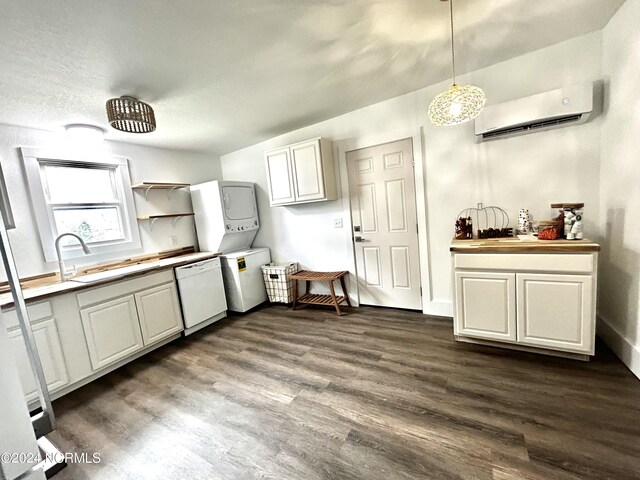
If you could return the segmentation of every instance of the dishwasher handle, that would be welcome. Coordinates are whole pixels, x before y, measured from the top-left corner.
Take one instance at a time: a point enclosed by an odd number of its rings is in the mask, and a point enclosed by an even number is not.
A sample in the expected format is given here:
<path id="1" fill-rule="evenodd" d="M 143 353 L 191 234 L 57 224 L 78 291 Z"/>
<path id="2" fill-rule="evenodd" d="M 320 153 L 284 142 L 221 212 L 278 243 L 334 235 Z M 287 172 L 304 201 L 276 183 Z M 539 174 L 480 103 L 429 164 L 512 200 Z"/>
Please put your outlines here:
<path id="1" fill-rule="evenodd" d="M 215 258 L 199 262 L 178 267 L 176 267 L 175 271 L 177 279 L 183 278 L 194 275 L 213 270 L 220 269 L 221 267 L 219 258 Z"/>

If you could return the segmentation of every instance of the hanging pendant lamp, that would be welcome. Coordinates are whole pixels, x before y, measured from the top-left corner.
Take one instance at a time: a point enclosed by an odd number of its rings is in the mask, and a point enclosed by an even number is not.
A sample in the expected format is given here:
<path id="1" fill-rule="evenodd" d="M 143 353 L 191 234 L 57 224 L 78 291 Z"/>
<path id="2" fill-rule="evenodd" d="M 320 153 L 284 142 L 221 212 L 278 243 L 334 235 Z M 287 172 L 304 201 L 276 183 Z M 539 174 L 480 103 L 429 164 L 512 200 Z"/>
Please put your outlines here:
<path id="1" fill-rule="evenodd" d="M 118 98 L 114 98 L 107 101 L 106 108 L 109 122 L 112 127 L 123 132 L 134 133 L 146 133 L 153 132 L 156 128 L 156 122 L 153 109 L 150 105 L 130 96 L 123 96 Z"/>
<path id="2" fill-rule="evenodd" d="M 432 123 L 437 126 L 448 126 L 457 125 L 472 120 L 481 112 L 484 107 L 486 100 L 485 94 L 481 88 L 471 85 L 457 85 L 455 75 L 455 59 L 454 36 L 453 7 L 453 0 L 449 0 L 450 8 L 451 45 L 452 65 L 452 86 L 446 91 L 436 96 L 432 101 L 428 110 L 429 117 Z"/>

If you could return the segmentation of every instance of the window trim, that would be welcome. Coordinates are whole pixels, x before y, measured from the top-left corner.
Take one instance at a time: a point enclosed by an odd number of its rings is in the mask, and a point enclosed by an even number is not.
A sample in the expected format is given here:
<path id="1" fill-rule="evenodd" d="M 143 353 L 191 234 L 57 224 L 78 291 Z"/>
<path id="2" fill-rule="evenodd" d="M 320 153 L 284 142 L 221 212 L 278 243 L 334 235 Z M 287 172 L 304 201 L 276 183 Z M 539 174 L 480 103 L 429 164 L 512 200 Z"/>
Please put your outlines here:
<path id="1" fill-rule="evenodd" d="M 116 192 L 118 196 L 118 202 L 114 202 L 121 206 L 122 210 L 121 222 L 125 236 L 124 240 L 97 242 L 91 244 L 92 256 L 112 256 L 116 253 L 141 249 L 141 242 L 127 159 L 122 157 L 105 156 L 101 154 L 90 155 L 82 155 L 66 152 L 56 152 L 27 148 L 20 148 L 22 155 L 31 202 L 39 234 L 45 261 L 54 263 L 57 259 L 54 242 L 56 228 L 53 210 L 45 197 L 45 187 L 41 171 L 44 164 L 58 164 L 70 166 L 80 166 L 84 164 L 113 167 Z M 62 252 L 65 259 L 84 257 L 81 247 L 77 244 L 62 246 Z"/>

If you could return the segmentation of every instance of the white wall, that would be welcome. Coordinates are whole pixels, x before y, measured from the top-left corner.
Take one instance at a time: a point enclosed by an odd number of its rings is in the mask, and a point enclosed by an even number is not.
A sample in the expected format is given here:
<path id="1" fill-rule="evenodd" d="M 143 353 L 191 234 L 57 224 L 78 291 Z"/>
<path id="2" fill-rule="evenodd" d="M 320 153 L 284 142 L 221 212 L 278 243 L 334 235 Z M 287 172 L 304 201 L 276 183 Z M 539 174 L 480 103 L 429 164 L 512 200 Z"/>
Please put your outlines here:
<path id="1" fill-rule="evenodd" d="M 603 69 L 608 94 L 606 99 L 602 135 L 601 196 L 600 200 L 601 218 L 603 236 L 600 269 L 598 307 L 600 319 L 599 333 L 636 375 L 640 377 L 640 141 L 640 98 L 638 91 L 640 72 L 640 0 L 628 0 L 612 18 L 603 31 Z"/>
<path id="2" fill-rule="evenodd" d="M 9 233 L 20 276 L 35 275 L 56 270 L 57 264 L 45 262 L 27 188 L 19 147 L 32 147 L 42 149 L 62 147 L 67 140 L 64 132 L 57 133 L 15 126 L 0 125 L 0 158 L 17 227 Z M 128 158 L 132 183 L 147 181 L 196 183 L 221 178 L 219 159 L 211 156 L 181 151 L 153 148 L 105 141 L 104 149 L 112 155 Z M 169 236 L 176 235 L 179 246 L 197 245 L 192 218 L 180 219 L 174 231 L 169 221 L 157 221 L 151 233 L 146 222 L 139 222 L 143 249 L 126 254 L 135 255 L 173 248 Z M 143 194 L 136 192 L 134 196 L 138 215 L 167 212 L 191 211 L 190 197 L 186 191 L 175 192 L 169 203 L 164 192 L 150 192 L 146 203 Z M 98 257 L 94 255 L 71 260 L 68 264 L 95 263 L 125 256 L 121 253 L 113 257 Z M 0 278 L 6 279 L 3 272 Z"/>
<path id="3" fill-rule="evenodd" d="M 298 260 L 304 267 L 319 269 L 346 269 L 351 263 L 350 245 L 343 230 L 333 228 L 333 218 L 348 217 L 346 200 L 299 206 L 270 208 L 266 191 L 267 183 L 263 155 L 265 150 L 317 136 L 327 137 L 338 144 L 398 131 L 416 131 L 424 125 L 424 170 L 427 199 L 428 232 L 429 242 L 431 301 L 425 308 L 428 313 L 451 314 L 451 291 L 449 246 L 456 216 L 461 209 L 478 204 L 502 206 L 514 219 L 521 207 L 529 208 L 536 219 L 546 219 L 551 217 L 550 203 L 580 201 L 586 204 L 586 232 L 590 237 L 597 233 L 600 141 L 600 118 L 583 125 L 480 144 L 475 144 L 472 123 L 448 128 L 433 127 L 428 121 L 426 111 L 431 99 L 450 85 L 444 82 L 307 127 L 221 157 L 223 179 L 256 181 L 262 227 L 256 239 L 255 245 L 271 247 L 274 260 Z M 484 88 L 490 104 L 585 81 L 601 79 L 601 32 L 595 32 L 459 77 L 459 83 L 474 83 Z"/>

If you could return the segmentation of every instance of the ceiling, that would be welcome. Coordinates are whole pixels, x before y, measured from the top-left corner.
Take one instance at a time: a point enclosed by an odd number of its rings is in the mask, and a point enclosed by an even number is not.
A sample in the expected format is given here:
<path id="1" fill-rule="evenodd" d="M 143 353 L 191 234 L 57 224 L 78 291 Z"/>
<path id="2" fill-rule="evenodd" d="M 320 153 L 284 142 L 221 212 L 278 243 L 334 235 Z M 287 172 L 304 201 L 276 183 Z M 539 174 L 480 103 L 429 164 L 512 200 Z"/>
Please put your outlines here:
<path id="1" fill-rule="evenodd" d="M 108 139 L 156 146 L 222 154 L 446 79 L 450 73 L 448 3 L 437 0 L 126 0 L 93 1 L 81 0 L 4 1 L 0 9 L 0 122 L 52 130 L 73 122 L 107 126 L 104 102 L 113 96 L 132 95 L 154 106 L 158 127 L 154 134 L 125 134 L 109 129 Z M 458 0 L 454 3 L 456 18 L 456 55 L 459 72 L 470 71 L 601 28 L 625 0 Z"/>

